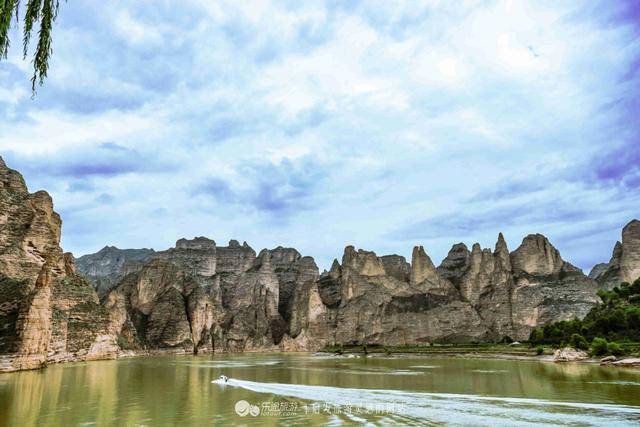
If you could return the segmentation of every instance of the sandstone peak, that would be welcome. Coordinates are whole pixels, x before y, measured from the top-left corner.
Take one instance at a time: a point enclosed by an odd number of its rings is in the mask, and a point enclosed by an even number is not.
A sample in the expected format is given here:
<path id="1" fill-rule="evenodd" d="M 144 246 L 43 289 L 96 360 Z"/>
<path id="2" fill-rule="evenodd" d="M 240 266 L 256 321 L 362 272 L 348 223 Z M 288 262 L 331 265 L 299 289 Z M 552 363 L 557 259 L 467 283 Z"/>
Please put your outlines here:
<path id="1" fill-rule="evenodd" d="M 345 248 L 342 263 L 342 269 L 350 269 L 361 275 L 369 276 L 384 275 L 385 273 L 384 267 L 381 260 L 377 256 L 375 252 L 359 249 L 356 251 L 354 245 L 350 245 Z"/>
<path id="2" fill-rule="evenodd" d="M 63 254 L 60 244 L 61 219 L 53 209 L 52 199 L 47 192 L 41 190 L 30 195 L 21 173 L 8 168 L 2 160 L 0 166 L 0 270 L 3 276 L 21 280 L 21 294 L 29 296 L 15 301 L 15 295 L 0 293 L 0 306 L 6 308 L 0 311 L 0 323 L 6 325 L 0 335 L 0 353 L 15 353 L 13 360 L 1 366 L 0 370 L 24 369 L 39 367 L 48 360 L 61 360 L 85 357 L 100 357 L 100 354 L 89 354 L 98 334 L 105 334 L 106 320 L 99 309 L 97 295 L 87 282 L 76 276 L 73 258 L 70 253 Z M 68 323 L 71 319 L 81 319 L 72 333 Z M 74 309 L 79 305 L 83 307 L 82 311 Z M 79 341 L 78 332 L 84 338 Z M 9 340 L 5 339 L 8 332 Z"/>
<path id="3" fill-rule="evenodd" d="M 637 231 L 635 232 L 640 232 L 640 220 L 636 219 L 632 219 L 623 229 L 623 234 L 625 230 L 625 229 L 632 228 L 633 228 Z"/>
<path id="4" fill-rule="evenodd" d="M 6 164 L 3 159 L 1 155 L 0 157 L 0 168 L 6 168 Z"/>
<path id="5" fill-rule="evenodd" d="M 17 201 L 17 198 L 27 197 L 29 195 L 27 187 L 23 177 L 20 173 L 10 168 L 3 162 L 0 166 L 0 196 L 3 196 L 12 201 Z"/>
<path id="6" fill-rule="evenodd" d="M 630 283 L 640 277 L 640 221 L 634 219 L 627 224 L 623 229 L 622 234 L 622 252 L 620 260 L 621 280 Z"/>
<path id="7" fill-rule="evenodd" d="M 450 264 L 458 264 L 460 260 L 467 259 L 471 253 L 465 243 L 460 242 L 453 245 L 452 246 L 444 260 L 442 261 L 441 266 L 444 267 Z"/>
<path id="8" fill-rule="evenodd" d="M 494 252 L 499 252 L 506 251 L 508 254 L 508 247 L 505 239 L 502 232 L 500 232 L 496 243 Z"/>
<path id="9" fill-rule="evenodd" d="M 458 286 L 461 280 L 468 268 L 471 254 L 467 246 L 463 243 L 457 243 L 452 246 L 445 258 L 437 269 L 441 276 L 450 281 L 455 285 Z"/>
<path id="10" fill-rule="evenodd" d="M 423 246 L 414 246 L 412 253 L 410 281 L 412 285 L 418 284 L 426 280 L 435 278 L 438 274 L 432 261 L 425 251 Z"/>
<path id="11" fill-rule="evenodd" d="M 410 278 L 410 273 L 411 267 L 404 257 L 399 255 L 386 255 L 379 258 L 383 263 L 386 275 L 393 277 L 398 280 L 405 282 L 409 282 Z"/>
<path id="12" fill-rule="evenodd" d="M 192 239 L 187 239 L 183 238 L 178 240 L 175 245 L 176 249 L 206 250 L 211 250 L 216 248 L 216 243 L 212 240 L 205 237 L 200 236 Z"/>
<path id="13" fill-rule="evenodd" d="M 338 278 L 341 274 L 341 266 L 338 260 L 334 259 L 330 269 L 328 273 L 329 276 L 334 279 Z"/>
<path id="14" fill-rule="evenodd" d="M 609 263 L 598 263 L 592 268 L 588 276 L 589 278 L 596 279 L 596 280 L 601 276 L 607 271 L 609 267 Z"/>
<path id="15" fill-rule="evenodd" d="M 623 282 L 632 282 L 640 276 L 640 221 L 634 219 L 625 225 L 622 231 L 622 240 L 615 243 L 609 263 L 596 265 L 592 270 L 590 277 L 595 278 L 604 289 L 611 289 Z"/>
<path id="16" fill-rule="evenodd" d="M 612 252 L 612 256 L 610 260 L 610 263 L 615 263 L 619 264 L 622 254 L 623 249 L 622 242 L 618 241 L 616 241 Z"/>
<path id="17" fill-rule="evenodd" d="M 507 244 L 502 233 L 499 233 L 497 242 L 496 243 L 494 251 L 494 257 L 501 260 L 502 264 L 502 268 L 507 270 L 511 270 L 511 266 L 510 255 Z"/>
<path id="18" fill-rule="evenodd" d="M 558 251 L 549 241 L 546 237 L 541 234 L 528 234 L 522 241 L 519 247 L 511 253 L 511 261 L 514 271 L 520 271 L 534 275 L 546 275 L 559 273 L 564 263 Z"/>
<path id="19" fill-rule="evenodd" d="M 234 247 L 232 248 L 240 247 L 240 245 L 238 241 L 234 239 L 231 239 L 228 244 L 228 247 Z"/>
<path id="20" fill-rule="evenodd" d="M 271 264 L 271 253 L 272 252 L 267 249 L 262 249 L 259 254 L 258 257 L 258 262 L 261 268 L 265 268 L 270 266 Z"/>
<path id="21" fill-rule="evenodd" d="M 543 234 L 530 234 L 523 239 L 522 243 L 511 255 L 511 261 L 514 271 L 521 271 L 533 275 L 546 275 L 559 273 L 562 269 L 565 263 L 561 257 L 559 252 L 549 241 Z"/>
<path id="22" fill-rule="evenodd" d="M 294 262 L 298 260 L 302 257 L 300 253 L 294 248 L 290 248 L 281 246 L 279 246 L 270 250 L 272 258 L 286 262 L 290 263 Z"/>

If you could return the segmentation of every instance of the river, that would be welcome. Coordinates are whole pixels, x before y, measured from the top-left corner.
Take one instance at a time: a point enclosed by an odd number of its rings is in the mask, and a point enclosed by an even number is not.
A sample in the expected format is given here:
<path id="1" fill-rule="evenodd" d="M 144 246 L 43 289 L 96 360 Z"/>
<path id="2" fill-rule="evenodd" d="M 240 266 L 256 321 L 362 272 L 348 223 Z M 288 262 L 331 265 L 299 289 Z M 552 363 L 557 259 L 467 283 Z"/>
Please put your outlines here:
<path id="1" fill-rule="evenodd" d="M 537 361 L 383 356 L 356 358 L 301 354 L 245 354 L 241 355 L 160 356 L 54 365 L 42 370 L 0 374 L 0 425 L 20 426 L 45 425 L 128 425 L 132 426 L 195 425 L 348 425 L 369 423 L 373 425 L 423 425 L 427 424 L 476 425 L 640 425 L 640 370 L 613 368 L 587 364 L 558 364 Z M 211 383 L 222 374 L 230 378 L 226 384 Z"/>

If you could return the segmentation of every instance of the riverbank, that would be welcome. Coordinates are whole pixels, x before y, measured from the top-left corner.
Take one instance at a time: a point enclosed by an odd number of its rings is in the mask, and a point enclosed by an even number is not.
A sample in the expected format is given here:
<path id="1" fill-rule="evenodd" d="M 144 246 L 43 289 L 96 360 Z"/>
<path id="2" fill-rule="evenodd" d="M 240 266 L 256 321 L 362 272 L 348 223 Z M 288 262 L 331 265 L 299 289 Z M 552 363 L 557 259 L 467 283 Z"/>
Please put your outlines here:
<path id="1" fill-rule="evenodd" d="M 514 343 L 510 344 L 442 344 L 395 346 L 369 345 L 355 345 L 325 346 L 320 353 L 346 357 L 407 356 L 443 357 L 485 359 L 516 360 L 527 360 L 547 362 L 554 362 L 554 347 L 548 346 L 535 348 L 527 344 Z M 620 363 L 626 360 L 638 360 L 639 355 L 634 353 L 624 357 L 616 363 L 606 364 L 607 366 L 628 367 L 640 368 L 636 363 Z M 585 359 L 573 361 L 573 363 L 601 364 L 601 357 L 590 357 Z"/>
<path id="2" fill-rule="evenodd" d="M 393 346 L 371 345 L 356 345 L 326 346 L 313 355 L 328 355 L 347 358 L 374 357 L 411 357 L 415 356 L 471 359 L 524 360 L 546 362 L 555 362 L 553 357 L 555 349 L 550 346 L 542 347 L 542 352 L 526 343 L 502 344 L 444 344 L 422 345 Z M 171 349 L 137 350 L 123 350 L 108 357 L 91 358 L 83 357 L 76 357 L 58 360 L 49 362 L 33 369 L 43 369 L 50 365 L 100 360 L 124 359 L 168 355 L 192 355 L 194 354 L 181 348 Z M 311 354 L 311 352 L 289 352 L 266 349 L 249 351 L 236 353 L 230 352 L 202 352 L 201 355 L 206 355 L 266 353 L 274 354 L 279 353 L 300 353 Z M 18 356 L 14 354 L 0 355 L 0 374 L 20 371 L 13 368 L 10 360 Z M 640 368 L 640 363 L 625 363 L 625 361 L 640 360 L 638 354 L 631 354 L 617 360 L 617 363 L 605 364 L 609 366 Z M 571 363 L 601 364 L 601 357 L 591 357 L 583 360 L 577 360 Z"/>
<path id="3" fill-rule="evenodd" d="M 531 347 L 527 344 L 488 344 L 447 344 L 413 345 L 394 346 L 374 345 L 369 344 L 361 345 L 342 345 L 326 346 L 321 352 L 339 354 L 384 354 L 388 355 L 397 354 L 452 355 L 487 355 L 518 356 L 527 357 L 549 355 L 553 355 L 553 349 L 544 347 L 542 355 L 537 354 L 537 349 Z"/>

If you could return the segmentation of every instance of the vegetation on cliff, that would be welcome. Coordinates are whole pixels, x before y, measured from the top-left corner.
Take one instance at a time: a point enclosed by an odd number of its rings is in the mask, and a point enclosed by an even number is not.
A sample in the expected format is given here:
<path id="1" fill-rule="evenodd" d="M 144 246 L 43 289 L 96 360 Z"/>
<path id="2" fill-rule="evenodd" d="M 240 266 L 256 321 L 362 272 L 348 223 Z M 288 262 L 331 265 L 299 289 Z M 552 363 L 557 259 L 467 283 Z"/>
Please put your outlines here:
<path id="1" fill-rule="evenodd" d="M 15 351 L 17 340 L 16 325 L 20 303 L 26 296 L 27 290 L 24 281 L 9 278 L 0 273 L 0 353 L 9 353 Z"/>
<path id="2" fill-rule="evenodd" d="M 631 284 L 625 282 L 609 291 L 602 290 L 597 293 L 603 303 L 590 310 L 583 320 L 576 319 L 548 324 L 541 328 L 534 329 L 531 334 L 530 341 L 532 345 L 544 344 L 558 346 L 567 344 L 579 349 L 590 349 L 593 355 L 615 354 L 623 354 L 634 350 L 640 340 L 640 277 Z"/>

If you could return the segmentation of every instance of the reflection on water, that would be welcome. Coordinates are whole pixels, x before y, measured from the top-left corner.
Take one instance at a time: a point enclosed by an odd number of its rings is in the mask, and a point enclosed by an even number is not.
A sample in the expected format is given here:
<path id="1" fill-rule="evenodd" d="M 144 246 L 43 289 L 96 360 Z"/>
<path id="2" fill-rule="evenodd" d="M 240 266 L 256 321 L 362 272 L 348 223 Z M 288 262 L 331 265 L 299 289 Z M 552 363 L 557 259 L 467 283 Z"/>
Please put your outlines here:
<path id="1" fill-rule="evenodd" d="M 99 425 L 202 425 L 257 422 L 262 425 L 291 425 L 303 422 L 315 424 L 336 424 L 371 421 L 379 423 L 423 424 L 427 422 L 467 424 L 483 424 L 497 416 L 499 424 L 555 423 L 600 424 L 638 424 L 640 420 L 640 371 L 580 364 L 558 364 L 527 361 L 384 357 L 350 359 L 293 354 L 250 354 L 245 355 L 196 356 L 169 356 L 55 365 L 43 370 L 0 375 L 0 425 L 75 425 L 95 423 Z M 315 402 L 336 405 L 361 405 L 394 402 L 399 405 L 384 413 L 343 413 L 302 410 Z M 240 418 L 235 411 L 235 405 L 241 399 L 264 408 L 270 405 L 296 404 L 296 411 L 279 416 L 263 414 L 254 418 Z M 229 386 L 221 386 L 210 382 L 223 373 L 233 379 Z"/>

